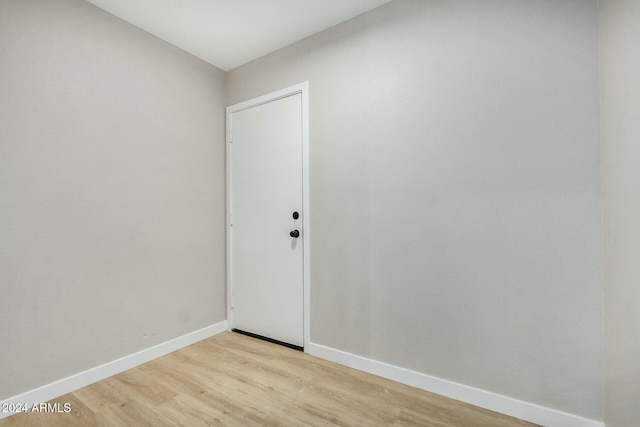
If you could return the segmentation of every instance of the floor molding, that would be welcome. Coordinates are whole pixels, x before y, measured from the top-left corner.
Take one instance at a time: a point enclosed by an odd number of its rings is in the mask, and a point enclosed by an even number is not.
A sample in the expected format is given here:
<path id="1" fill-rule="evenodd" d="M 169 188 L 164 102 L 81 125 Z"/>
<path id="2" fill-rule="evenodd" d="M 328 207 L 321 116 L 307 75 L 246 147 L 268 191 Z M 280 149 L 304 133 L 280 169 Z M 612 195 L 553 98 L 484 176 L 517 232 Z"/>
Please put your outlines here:
<path id="1" fill-rule="evenodd" d="M 26 405 L 30 407 L 34 404 L 48 401 L 140 365 L 227 330 L 227 321 L 225 320 L 162 343 L 82 372 L 73 375 L 43 386 L 9 398 L 0 402 L 0 408 L 17 404 Z M 14 414 L 13 413 L 0 411 L 0 420 Z"/>
<path id="2" fill-rule="evenodd" d="M 446 380 L 434 377 L 421 373 L 345 352 L 311 342 L 305 349 L 309 354 L 362 371 L 467 403 L 527 421 L 544 426 L 553 427 L 606 427 L 603 422 L 596 421 L 527 402 Z"/>

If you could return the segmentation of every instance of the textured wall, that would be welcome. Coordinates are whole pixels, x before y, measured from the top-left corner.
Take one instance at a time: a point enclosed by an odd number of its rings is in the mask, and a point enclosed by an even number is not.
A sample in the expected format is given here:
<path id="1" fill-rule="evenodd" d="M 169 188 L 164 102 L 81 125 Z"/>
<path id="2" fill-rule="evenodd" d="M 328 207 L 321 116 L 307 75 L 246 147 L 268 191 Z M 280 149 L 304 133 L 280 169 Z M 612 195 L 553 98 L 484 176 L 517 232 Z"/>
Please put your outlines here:
<path id="1" fill-rule="evenodd" d="M 0 400 L 224 320 L 225 313 L 224 207 L 224 74 L 219 70 L 81 0 L 0 0 Z"/>
<path id="2" fill-rule="evenodd" d="M 601 101 L 603 164 L 604 220 L 605 244 L 605 285 L 606 383 L 606 421 L 608 427 L 628 427 L 638 425 L 640 418 L 640 200 L 637 193 L 640 186 L 640 79 L 640 3 L 636 0 L 602 0 L 601 5 L 600 38 Z"/>
<path id="3" fill-rule="evenodd" d="M 598 68 L 598 6 L 596 1 L 453 1 L 399 0 L 227 73 L 227 105 L 307 80 L 310 84 L 310 128 L 312 245 L 311 250 L 311 338 L 312 342 L 597 420 L 603 420 L 602 244 L 601 227 Z"/>

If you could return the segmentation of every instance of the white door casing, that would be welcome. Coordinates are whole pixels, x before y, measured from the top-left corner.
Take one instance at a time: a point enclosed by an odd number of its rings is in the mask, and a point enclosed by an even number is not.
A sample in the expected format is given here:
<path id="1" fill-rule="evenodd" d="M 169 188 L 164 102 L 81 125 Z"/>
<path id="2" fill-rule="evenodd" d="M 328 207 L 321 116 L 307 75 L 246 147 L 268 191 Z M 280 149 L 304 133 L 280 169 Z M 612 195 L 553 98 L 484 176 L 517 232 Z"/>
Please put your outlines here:
<path id="1" fill-rule="evenodd" d="M 308 84 L 304 83 L 227 108 L 227 256 L 228 316 L 230 327 L 302 347 L 309 343 L 309 203 L 308 158 Z M 296 239 L 289 234 L 297 229 L 301 235 Z M 300 212 L 297 220 L 293 218 L 293 212 Z"/>

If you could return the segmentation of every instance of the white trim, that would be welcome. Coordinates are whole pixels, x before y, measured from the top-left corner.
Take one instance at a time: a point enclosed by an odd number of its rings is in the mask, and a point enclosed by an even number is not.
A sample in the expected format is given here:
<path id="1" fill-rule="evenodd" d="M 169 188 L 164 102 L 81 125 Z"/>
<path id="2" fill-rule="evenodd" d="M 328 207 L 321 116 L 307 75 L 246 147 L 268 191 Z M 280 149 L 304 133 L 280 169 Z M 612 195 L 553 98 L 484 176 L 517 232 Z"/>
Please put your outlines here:
<path id="1" fill-rule="evenodd" d="M 251 108 L 293 95 L 300 93 L 303 94 L 303 98 L 305 98 L 305 91 L 308 97 L 308 81 L 285 88 L 246 101 L 235 104 L 226 108 L 227 114 L 234 113 L 250 108 Z"/>
<path id="2" fill-rule="evenodd" d="M 232 142 L 232 114 L 244 110 L 296 94 L 301 94 L 302 112 L 302 144 L 303 194 L 302 218 L 303 240 L 303 343 L 305 350 L 310 343 L 310 243 L 311 239 L 310 226 L 310 200 L 309 161 L 309 85 L 307 81 L 302 83 L 233 105 L 226 108 L 226 168 L 227 196 L 226 200 L 227 236 L 227 316 L 229 328 L 233 327 L 231 308 L 233 304 L 232 282 L 231 271 L 232 220 L 230 211 L 231 203 L 231 190 L 232 186 L 230 170 L 231 158 L 229 146 Z"/>
<path id="3" fill-rule="evenodd" d="M 382 362 L 359 356 L 314 343 L 310 343 L 306 348 L 309 354 L 362 371 L 454 399 L 500 413 L 547 427 L 606 427 L 603 422 L 588 419 L 531 403 L 442 379 Z"/>
<path id="4" fill-rule="evenodd" d="M 225 148 L 226 158 L 225 170 L 226 172 L 226 202 L 225 206 L 226 226 L 226 283 L 227 305 L 227 316 L 228 328 L 232 329 L 232 313 L 233 301 L 231 285 L 232 279 L 231 259 L 232 247 L 232 220 L 230 210 L 232 200 L 231 195 L 231 189 L 232 187 L 230 169 L 231 165 L 231 154 L 230 145 L 232 142 L 232 115 L 229 107 L 227 107 L 226 112 Z"/>
<path id="5" fill-rule="evenodd" d="M 225 320 L 154 346 L 76 374 L 1 401 L 0 408 L 5 404 L 25 404 L 29 407 L 36 403 L 46 402 L 94 383 L 145 363 L 157 358 L 218 334 L 227 330 L 227 321 Z M 0 420 L 14 414 L 0 411 Z"/>
<path id="6" fill-rule="evenodd" d="M 303 214 L 302 218 L 303 232 L 303 305 L 304 328 L 303 333 L 304 344 L 305 349 L 311 342 L 310 331 L 310 291 L 311 285 L 310 276 L 310 262 L 311 258 L 310 245 L 311 240 L 310 225 L 310 174 L 309 137 L 310 133 L 309 128 L 309 86 L 307 81 L 299 85 L 302 98 L 302 134 L 303 200 Z"/>

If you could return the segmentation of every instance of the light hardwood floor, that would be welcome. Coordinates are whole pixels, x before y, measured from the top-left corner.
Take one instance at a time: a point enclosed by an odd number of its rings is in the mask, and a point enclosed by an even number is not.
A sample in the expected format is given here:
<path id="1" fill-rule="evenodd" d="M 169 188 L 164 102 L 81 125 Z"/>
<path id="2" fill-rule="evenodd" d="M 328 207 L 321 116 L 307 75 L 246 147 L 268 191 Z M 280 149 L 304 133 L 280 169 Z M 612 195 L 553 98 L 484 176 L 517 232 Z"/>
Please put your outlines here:
<path id="1" fill-rule="evenodd" d="M 19 426 L 195 426 L 305 426 L 309 425 L 390 426 L 534 426 L 525 422 L 335 364 L 294 350 L 231 332 L 226 332 L 140 366 L 53 400 L 61 405 L 71 403 L 71 413 L 21 413 L 0 421 L 0 427 Z"/>

